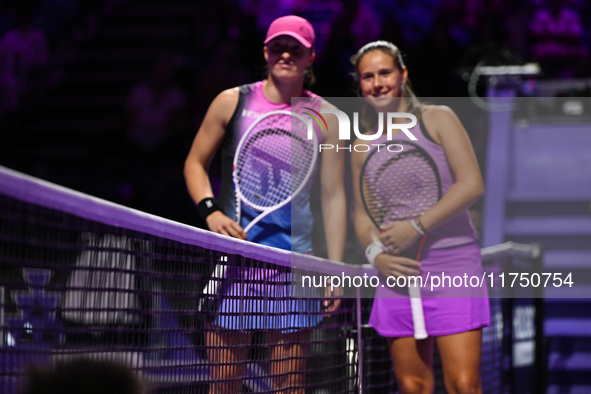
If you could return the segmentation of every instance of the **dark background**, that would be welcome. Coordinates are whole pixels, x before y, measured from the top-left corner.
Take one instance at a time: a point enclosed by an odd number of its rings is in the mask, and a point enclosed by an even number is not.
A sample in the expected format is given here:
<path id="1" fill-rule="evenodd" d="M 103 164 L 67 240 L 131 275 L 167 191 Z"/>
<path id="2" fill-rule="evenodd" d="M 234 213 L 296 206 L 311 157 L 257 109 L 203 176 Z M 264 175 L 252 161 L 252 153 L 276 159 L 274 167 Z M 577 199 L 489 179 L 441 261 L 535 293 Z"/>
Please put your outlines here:
<path id="1" fill-rule="evenodd" d="M 317 82 L 311 90 L 326 97 L 355 96 L 349 58 L 362 44 L 378 39 L 390 40 L 402 49 L 416 95 L 432 97 L 467 96 L 467 80 L 476 62 L 492 65 L 538 61 L 542 66 L 542 78 L 579 78 L 591 75 L 588 56 L 591 39 L 591 3 L 586 1 L 540 0 L 515 1 L 501 0 L 292 0 L 288 1 L 248 0 L 192 1 L 182 0 L 0 0 L 0 109 L 0 164 L 83 192 L 186 223 L 201 225 L 186 191 L 182 174 L 183 162 L 209 103 L 221 90 L 264 78 L 263 39 L 269 23 L 278 16 L 295 13 L 313 22 L 317 35 L 317 59 L 314 65 Z M 476 131 L 466 125 L 481 161 L 485 146 L 485 130 Z M 155 112 L 146 107 L 150 97 L 154 102 L 161 119 L 155 130 L 141 129 Z M 215 162 L 211 172 L 216 187 Z M 148 120 L 138 121 L 147 112 Z"/>
<path id="2" fill-rule="evenodd" d="M 591 76 L 589 53 L 591 46 L 591 0 L 239 0 L 0 0 L 0 165 L 5 166 L 104 199 L 189 224 L 202 226 L 183 182 L 183 163 L 210 101 L 223 89 L 264 78 L 263 39 L 269 23 L 277 17 L 295 13 L 313 22 L 317 36 L 314 92 L 327 97 L 355 97 L 349 58 L 362 44 L 378 39 L 390 40 L 401 48 L 415 92 L 420 97 L 468 97 L 468 80 L 476 64 L 493 65 L 539 62 L 543 71 L 538 77 L 520 81 L 523 95 L 590 96 L 590 81 L 576 83 Z M 588 319 L 591 314 L 589 300 L 556 300 L 546 301 L 546 336 L 553 341 L 547 347 L 550 368 L 548 382 L 560 393 L 588 392 L 591 339 Z M 588 267 L 589 229 L 570 220 L 589 215 L 588 194 L 581 193 L 581 201 L 569 197 L 564 201 L 508 203 L 507 216 L 562 215 L 566 225 L 541 238 L 546 246 L 546 264 L 552 252 L 561 269 Z M 471 138 L 483 172 L 487 147 L 488 113 L 476 108 L 459 114 Z M 576 166 L 589 151 L 586 146 L 563 148 L 562 161 L 573 163 L 570 172 L 585 173 Z M 536 227 L 528 234 L 506 238 L 521 242 L 540 242 Z M 357 250 L 347 250 L 347 259 L 363 261 Z M 481 206 L 477 204 L 471 212 L 478 228 Z M 214 188 L 219 183 L 216 162 L 211 171 Z M 476 90 L 484 97 L 487 88 L 483 77 Z M 544 124 L 551 111 L 541 110 L 538 123 Z M 540 179 L 549 175 L 533 167 L 528 169 Z M 540 191 L 560 189 L 540 181 Z M 564 118 L 559 118 L 556 135 L 561 136 Z M 354 233 L 348 247 L 355 248 Z M 544 141 L 538 145 L 545 147 L 553 142 Z M 585 189 L 577 183 L 570 189 Z"/>

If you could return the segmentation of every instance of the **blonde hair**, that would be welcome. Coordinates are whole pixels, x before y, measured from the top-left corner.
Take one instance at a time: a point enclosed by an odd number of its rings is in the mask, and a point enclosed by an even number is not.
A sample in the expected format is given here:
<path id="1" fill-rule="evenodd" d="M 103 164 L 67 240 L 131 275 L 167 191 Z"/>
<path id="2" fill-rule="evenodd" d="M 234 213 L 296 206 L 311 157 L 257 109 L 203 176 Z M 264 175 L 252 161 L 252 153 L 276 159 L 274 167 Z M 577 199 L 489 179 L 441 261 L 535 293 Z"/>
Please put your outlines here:
<path id="1" fill-rule="evenodd" d="M 358 67 L 361 60 L 367 53 L 375 50 L 379 50 L 392 57 L 396 65 L 401 72 L 406 67 L 400 49 L 391 42 L 383 40 L 379 40 L 368 43 L 358 50 L 356 54 L 351 57 L 350 60 L 355 69 L 352 75 L 357 85 L 358 96 L 360 93 L 358 86 L 360 78 Z M 420 118 L 421 114 L 421 103 L 413 91 L 410 84 L 408 77 L 402 86 L 402 97 L 406 100 L 408 107 L 407 111 Z M 373 128 L 377 122 L 377 114 L 374 116 L 368 113 L 369 107 L 366 105 L 362 112 L 362 124 L 368 129 Z"/>

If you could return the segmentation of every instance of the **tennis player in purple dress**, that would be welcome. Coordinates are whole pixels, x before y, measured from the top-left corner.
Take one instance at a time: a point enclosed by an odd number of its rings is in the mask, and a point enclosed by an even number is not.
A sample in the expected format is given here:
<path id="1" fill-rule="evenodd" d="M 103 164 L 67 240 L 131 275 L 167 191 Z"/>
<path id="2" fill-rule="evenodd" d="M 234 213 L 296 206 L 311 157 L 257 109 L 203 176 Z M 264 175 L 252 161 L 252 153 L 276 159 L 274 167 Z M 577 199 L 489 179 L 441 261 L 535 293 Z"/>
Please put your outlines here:
<path id="1" fill-rule="evenodd" d="M 483 195 L 484 191 L 481 175 L 468 135 L 454 112 L 449 107 L 421 104 L 409 87 L 408 72 L 398 48 L 390 42 L 378 41 L 364 45 L 352 59 L 361 94 L 377 113 L 400 112 L 413 113 L 420 121 L 409 131 L 418 139 L 412 142 L 428 153 L 437 168 L 441 186 L 441 199 L 414 221 L 394 221 L 383 226 L 381 233 L 375 226 L 364 208 L 359 183 L 362 166 L 369 152 L 352 152 L 353 182 L 355 189 L 355 228 L 362 246 L 370 248 L 374 242 L 382 242 L 386 251 L 378 250 L 372 259 L 382 276 L 382 284 L 389 277 L 420 275 L 425 279 L 427 275 L 470 276 L 482 276 L 483 270 L 477 236 L 466 210 Z M 421 289 L 424 317 L 428 338 L 420 340 L 414 338 L 410 301 L 404 291 L 386 286 L 377 288 L 369 323 L 381 335 L 387 337 L 397 379 L 401 393 L 433 393 L 434 379 L 432 364 L 434 342 L 438 347 L 442 361 L 445 384 L 449 393 L 481 393 L 480 367 L 482 327 L 491 324 L 487 288 L 469 287 L 450 293 L 450 287 L 435 289 L 432 293 L 429 287 Z M 364 118 L 369 134 L 375 134 L 376 119 Z M 422 234 L 426 233 L 420 260 L 416 260 Z M 401 131 L 392 139 L 410 141 L 410 137 Z M 378 144 L 386 142 L 386 135 L 379 140 L 372 142 L 374 150 Z M 367 144 L 368 141 L 358 140 L 353 144 Z M 401 118 L 397 123 L 408 123 Z"/>
<path id="2" fill-rule="evenodd" d="M 243 229 L 257 214 L 243 207 L 240 224 L 235 222 L 235 193 L 232 178 L 232 163 L 238 143 L 250 125 L 260 116 L 271 111 L 282 110 L 291 111 L 291 97 L 303 97 L 323 108 L 335 107 L 303 87 L 311 72 L 310 67 L 315 57 L 314 48 L 315 35 L 312 25 L 305 19 L 295 16 L 286 16 L 275 20 L 269 27 L 263 51 L 269 69 L 266 80 L 222 91 L 212 102 L 195 139 L 185 164 L 185 177 L 188 190 L 211 231 L 236 238 L 301 253 L 312 253 L 312 215 L 310 211 L 309 188 L 297 195 L 292 202 L 269 215 L 255 225 L 247 235 Z M 319 323 L 322 314 L 292 314 L 294 307 L 307 310 L 311 304 L 293 299 L 281 301 L 244 302 L 237 306 L 222 298 L 219 317 L 207 326 L 206 338 L 212 382 L 209 393 L 240 393 L 253 330 L 264 330 L 268 333 L 269 355 L 271 361 L 274 386 L 277 392 L 305 393 L 305 374 L 310 328 Z M 327 237 L 328 258 L 341 262 L 344 248 L 346 228 L 346 204 L 343 186 L 343 154 L 328 152 L 323 155 L 320 168 L 323 215 Z M 218 149 L 222 151 L 222 182 L 219 200 L 215 200 L 208 174 L 208 167 Z M 249 299 L 268 297 L 274 286 L 256 286 L 245 282 L 234 286 L 226 295 L 242 294 Z M 336 117 L 330 115 L 325 117 L 329 124 L 327 129 L 318 132 L 318 140 L 338 145 L 338 125 Z M 265 270 L 266 279 L 273 280 L 271 270 Z M 288 294 L 285 289 L 276 289 L 277 294 Z M 339 302 L 334 302 L 326 311 L 335 309 Z M 267 315 L 270 310 L 273 316 L 264 319 L 259 315 Z M 238 311 L 241 315 L 236 317 L 231 314 Z M 248 272 L 243 272 L 244 278 L 248 278 Z M 316 301 L 317 313 L 320 306 Z"/>

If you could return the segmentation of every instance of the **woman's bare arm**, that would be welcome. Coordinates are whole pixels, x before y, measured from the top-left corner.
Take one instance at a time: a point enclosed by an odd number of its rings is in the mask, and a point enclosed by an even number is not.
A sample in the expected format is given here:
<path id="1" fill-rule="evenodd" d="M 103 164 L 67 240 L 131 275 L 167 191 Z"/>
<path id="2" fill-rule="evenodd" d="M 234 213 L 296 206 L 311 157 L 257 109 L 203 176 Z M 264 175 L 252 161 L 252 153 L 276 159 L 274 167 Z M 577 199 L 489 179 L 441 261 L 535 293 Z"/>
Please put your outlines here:
<path id="1" fill-rule="evenodd" d="M 185 179 L 189 193 L 196 204 L 208 197 L 214 197 L 208 174 L 208 168 L 224 137 L 226 127 L 237 105 L 239 94 L 237 87 L 223 91 L 214 99 L 209 108 L 195 138 L 188 156 L 185 162 L 184 171 Z M 206 221 L 210 230 L 214 232 L 240 239 L 247 239 L 246 235 L 239 225 L 220 211 L 216 211 L 208 216 Z"/>

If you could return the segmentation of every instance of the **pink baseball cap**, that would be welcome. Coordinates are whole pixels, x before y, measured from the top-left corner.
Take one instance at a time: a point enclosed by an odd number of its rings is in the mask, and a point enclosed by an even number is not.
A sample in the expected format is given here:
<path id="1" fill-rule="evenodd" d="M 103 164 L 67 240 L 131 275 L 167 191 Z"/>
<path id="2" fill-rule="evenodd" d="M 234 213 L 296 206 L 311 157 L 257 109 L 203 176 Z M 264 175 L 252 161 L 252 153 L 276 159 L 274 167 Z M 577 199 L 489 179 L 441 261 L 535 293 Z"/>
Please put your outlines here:
<path id="1" fill-rule="evenodd" d="M 287 35 L 296 39 L 307 48 L 313 48 L 315 40 L 315 35 L 313 27 L 310 22 L 303 18 L 293 15 L 276 18 L 271 24 L 268 30 L 264 44 L 266 44 L 273 39 L 282 35 Z"/>

